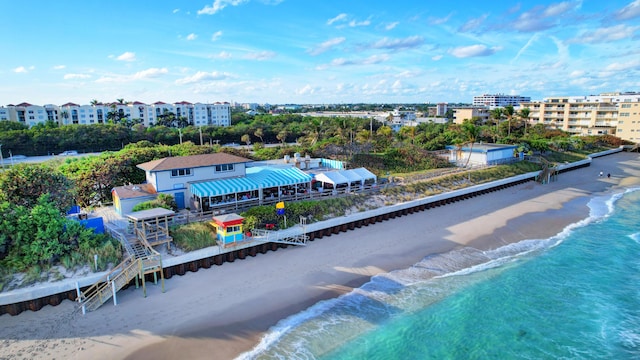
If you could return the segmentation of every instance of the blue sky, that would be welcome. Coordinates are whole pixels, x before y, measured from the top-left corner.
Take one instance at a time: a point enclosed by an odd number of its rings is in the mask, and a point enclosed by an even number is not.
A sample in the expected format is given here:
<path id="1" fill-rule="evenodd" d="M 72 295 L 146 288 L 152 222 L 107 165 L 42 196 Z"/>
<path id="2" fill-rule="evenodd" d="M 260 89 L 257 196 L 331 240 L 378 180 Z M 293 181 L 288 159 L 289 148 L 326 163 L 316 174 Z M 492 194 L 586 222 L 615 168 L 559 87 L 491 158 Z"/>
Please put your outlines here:
<path id="1" fill-rule="evenodd" d="M 106 103 L 119 98 L 150 103 L 158 101 L 288 103 L 384 103 L 471 102 L 473 96 L 488 93 L 519 94 L 537 100 L 547 96 L 596 94 L 613 91 L 640 91 L 640 0 L 610 1 L 465 1 L 257 0 L 143 1 L 6 1 L 0 1 L 3 24 L 0 40 L 3 50 L 0 59 L 0 105 L 28 102 L 34 104 L 89 103 L 93 98 Z"/>

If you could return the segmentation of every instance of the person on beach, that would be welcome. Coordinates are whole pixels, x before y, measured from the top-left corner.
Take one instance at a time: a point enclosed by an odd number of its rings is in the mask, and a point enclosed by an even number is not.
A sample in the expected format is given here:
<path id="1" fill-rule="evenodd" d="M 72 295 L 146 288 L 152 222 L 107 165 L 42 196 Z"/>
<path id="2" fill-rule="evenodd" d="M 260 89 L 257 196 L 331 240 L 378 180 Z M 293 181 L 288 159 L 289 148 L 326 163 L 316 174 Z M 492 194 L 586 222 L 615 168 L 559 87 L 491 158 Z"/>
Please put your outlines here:
<path id="1" fill-rule="evenodd" d="M 607 178 L 610 178 L 611 176 L 611 174 L 609 173 L 607 173 Z"/>
<path id="2" fill-rule="evenodd" d="M 601 171 L 600 170 L 599 177 L 602 177 L 603 176 L 603 172 Z"/>

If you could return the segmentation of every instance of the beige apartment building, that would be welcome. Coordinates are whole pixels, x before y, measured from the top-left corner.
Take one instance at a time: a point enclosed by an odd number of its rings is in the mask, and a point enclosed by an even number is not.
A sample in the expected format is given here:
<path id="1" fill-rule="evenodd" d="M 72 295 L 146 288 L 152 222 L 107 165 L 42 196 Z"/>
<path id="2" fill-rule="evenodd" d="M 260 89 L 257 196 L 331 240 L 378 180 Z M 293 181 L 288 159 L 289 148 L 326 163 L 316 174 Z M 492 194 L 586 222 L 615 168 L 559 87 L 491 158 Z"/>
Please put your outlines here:
<path id="1" fill-rule="evenodd" d="M 640 101 L 634 102 L 619 103 L 619 109 L 617 126 L 616 131 L 616 136 L 622 139 L 638 143 L 640 143 Z"/>
<path id="2" fill-rule="evenodd" d="M 610 134 L 615 135 L 618 118 L 618 109 L 617 104 L 608 102 L 600 102 L 594 103 L 578 102 L 568 97 L 556 97 L 552 98 L 548 98 L 543 102 L 525 102 L 521 103 L 521 108 L 530 108 L 529 122 L 534 125 L 541 124 L 548 128 L 563 130 L 576 135 L 597 135 Z"/>
<path id="3" fill-rule="evenodd" d="M 453 117 L 453 122 L 457 124 L 462 124 L 466 119 L 470 120 L 474 118 L 478 118 L 483 122 L 487 122 L 490 117 L 490 111 L 487 107 L 479 106 L 471 106 L 469 107 L 458 107 L 454 108 Z"/>

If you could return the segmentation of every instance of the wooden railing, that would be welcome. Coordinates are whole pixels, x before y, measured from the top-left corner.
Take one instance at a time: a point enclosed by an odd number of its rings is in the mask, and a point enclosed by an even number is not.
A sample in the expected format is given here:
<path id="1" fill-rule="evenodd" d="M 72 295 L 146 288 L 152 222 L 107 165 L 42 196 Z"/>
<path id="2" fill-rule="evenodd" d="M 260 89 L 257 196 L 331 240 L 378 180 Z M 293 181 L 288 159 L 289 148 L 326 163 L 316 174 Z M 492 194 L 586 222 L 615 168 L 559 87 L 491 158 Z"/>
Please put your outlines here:
<path id="1" fill-rule="evenodd" d="M 115 293 L 127 284 L 134 278 L 140 274 L 142 267 L 142 260 L 128 257 L 125 260 L 112 270 L 109 274 L 84 291 L 80 292 L 78 300 L 81 305 L 83 313 L 95 310 L 107 301 L 112 298 Z"/>

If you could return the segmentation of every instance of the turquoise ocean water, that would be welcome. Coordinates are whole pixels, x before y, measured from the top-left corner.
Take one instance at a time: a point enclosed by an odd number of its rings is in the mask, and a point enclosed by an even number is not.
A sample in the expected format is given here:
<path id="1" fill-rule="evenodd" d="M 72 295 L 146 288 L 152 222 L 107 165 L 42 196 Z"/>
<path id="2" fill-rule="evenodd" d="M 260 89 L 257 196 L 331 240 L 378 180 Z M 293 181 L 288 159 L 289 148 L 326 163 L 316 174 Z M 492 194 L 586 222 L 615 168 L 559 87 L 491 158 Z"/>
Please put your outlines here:
<path id="1" fill-rule="evenodd" d="M 629 191 L 611 197 L 595 198 L 590 201 L 591 214 L 589 218 L 568 227 L 560 234 L 548 239 L 531 239 L 488 252 L 465 249 L 428 257 L 411 268 L 373 277 L 370 282 L 346 295 L 318 303 L 305 311 L 283 320 L 273 327 L 255 349 L 240 357 L 246 359 L 570 359 L 640 359 L 640 191 Z"/>

